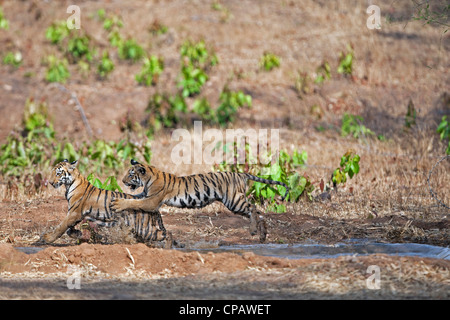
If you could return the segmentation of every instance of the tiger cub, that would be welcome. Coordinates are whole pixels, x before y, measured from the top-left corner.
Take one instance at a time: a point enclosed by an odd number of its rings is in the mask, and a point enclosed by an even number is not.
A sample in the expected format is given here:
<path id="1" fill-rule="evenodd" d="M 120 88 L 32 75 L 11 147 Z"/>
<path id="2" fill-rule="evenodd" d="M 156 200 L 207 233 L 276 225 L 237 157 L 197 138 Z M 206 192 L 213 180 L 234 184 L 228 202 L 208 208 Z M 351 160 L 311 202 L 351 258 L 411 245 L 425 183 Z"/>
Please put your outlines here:
<path id="1" fill-rule="evenodd" d="M 68 214 L 58 226 L 52 231 L 42 234 L 41 241 L 48 243 L 52 243 L 60 237 L 67 231 L 68 235 L 74 238 L 79 237 L 81 232 L 73 227 L 85 219 L 93 221 L 100 226 L 111 227 L 116 225 L 118 216 L 111 211 L 110 206 L 112 198 L 136 199 L 140 197 L 132 195 L 100 189 L 94 186 L 85 179 L 80 173 L 76 167 L 77 161 L 71 163 L 65 160 L 55 165 L 51 172 L 50 183 L 54 188 L 58 188 L 64 184 L 66 188 L 65 197 L 68 202 Z M 137 239 L 145 242 L 149 240 L 157 240 L 157 232 L 162 231 L 164 240 L 166 236 L 166 232 L 159 212 L 146 213 L 141 210 L 128 210 L 122 214 L 122 216 L 126 225 L 131 227 Z M 158 228 L 155 227 L 158 222 Z"/>
<path id="2" fill-rule="evenodd" d="M 114 198 L 111 203 L 111 209 L 117 212 L 125 210 L 141 210 L 151 212 L 158 211 L 162 204 L 182 208 L 201 208 L 215 201 L 220 201 L 233 213 L 242 215 L 250 218 L 250 234 L 254 235 L 259 232 L 260 241 L 264 242 L 267 234 L 266 225 L 264 219 L 258 212 L 255 205 L 248 202 L 246 197 L 247 181 L 251 180 L 268 184 L 280 185 L 286 188 L 286 193 L 282 200 L 288 195 L 289 189 L 284 183 L 261 178 L 245 173 L 223 172 L 200 174 L 178 177 L 172 174 L 163 172 L 154 167 L 131 160 L 132 166 L 122 180 L 125 185 L 133 190 L 143 185 L 144 190 L 140 195 L 145 196 L 139 199 L 122 199 Z"/>

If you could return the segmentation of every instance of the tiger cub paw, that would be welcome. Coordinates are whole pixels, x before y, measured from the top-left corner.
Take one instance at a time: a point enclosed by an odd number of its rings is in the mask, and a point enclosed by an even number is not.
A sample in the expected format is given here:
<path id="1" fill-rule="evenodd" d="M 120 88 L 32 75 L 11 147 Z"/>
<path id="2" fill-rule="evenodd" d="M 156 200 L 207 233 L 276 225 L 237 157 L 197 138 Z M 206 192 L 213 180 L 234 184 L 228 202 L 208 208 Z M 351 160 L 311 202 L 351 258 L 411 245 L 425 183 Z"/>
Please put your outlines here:
<path id="1" fill-rule="evenodd" d="M 260 242 L 263 243 L 265 242 L 267 235 L 267 228 L 265 220 L 264 221 L 263 217 L 260 217 L 259 221 L 258 222 L 258 230 L 260 238 Z"/>
<path id="2" fill-rule="evenodd" d="M 56 239 L 52 233 L 51 232 L 47 232 L 47 233 L 42 234 L 39 240 L 40 243 L 44 244 L 48 244 L 54 242 Z"/>
<path id="3" fill-rule="evenodd" d="M 250 223 L 249 230 L 251 235 L 253 236 L 257 234 L 258 230 L 258 223 L 256 219 L 257 219 L 256 214 L 251 214 L 250 217 Z"/>
<path id="4" fill-rule="evenodd" d="M 112 211 L 116 213 L 121 212 L 127 209 L 122 199 L 117 199 L 113 198 L 111 201 L 110 208 Z"/>

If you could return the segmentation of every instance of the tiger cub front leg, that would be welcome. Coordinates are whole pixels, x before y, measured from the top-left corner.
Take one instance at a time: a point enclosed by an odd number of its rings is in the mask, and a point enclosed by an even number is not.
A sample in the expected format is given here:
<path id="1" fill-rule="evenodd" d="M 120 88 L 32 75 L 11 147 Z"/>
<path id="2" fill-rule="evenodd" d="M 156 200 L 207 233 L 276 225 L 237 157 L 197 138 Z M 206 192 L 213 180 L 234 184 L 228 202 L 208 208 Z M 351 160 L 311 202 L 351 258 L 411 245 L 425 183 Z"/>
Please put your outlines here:
<path id="1" fill-rule="evenodd" d="M 119 199 L 115 198 L 111 200 L 111 204 L 110 209 L 117 213 L 128 210 L 132 210 L 145 211 L 148 213 L 154 212 L 158 210 L 162 200 L 162 198 L 154 198 L 132 199 Z"/>
<path id="2" fill-rule="evenodd" d="M 80 214 L 73 213 L 68 215 L 67 215 L 61 223 L 51 232 L 44 233 L 41 237 L 41 241 L 42 241 L 46 243 L 51 243 L 55 241 L 59 238 L 69 229 L 70 229 L 83 219 L 78 215 Z"/>
<path id="3" fill-rule="evenodd" d="M 261 243 L 265 242 L 267 235 L 267 228 L 266 223 L 263 216 L 261 214 L 256 208 L 256 206 L 252 205 L 251 212 L 250 221 L 251 219 L 250 225 L 250 229 L 252 236 L 259 232 L 260 241 Z"/>
<path id="4" fill-rule="evenodd" d="M 267 227 L 266 222 L 263 217 L 263 216 L 260 215 L 258 218 L 257 227 L 258 225 L 258 230 L 260 238 L 260 242 L 262 243 L 265 242 L 267 235 Z"/>

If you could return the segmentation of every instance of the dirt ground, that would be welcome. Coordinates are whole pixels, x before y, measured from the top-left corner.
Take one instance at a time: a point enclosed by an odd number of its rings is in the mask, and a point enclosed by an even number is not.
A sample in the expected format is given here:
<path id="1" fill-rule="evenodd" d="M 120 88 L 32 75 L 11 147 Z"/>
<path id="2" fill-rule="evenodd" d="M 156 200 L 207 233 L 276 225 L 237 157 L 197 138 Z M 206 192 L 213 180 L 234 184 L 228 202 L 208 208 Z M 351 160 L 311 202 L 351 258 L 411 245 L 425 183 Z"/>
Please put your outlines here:
<path id="1" fill-rule="evenodd" d="M 361 157 L 361 172 L 337 191 L 324 195 L 318 188 L 313 192 L 314 202 L 302 198 L 299 203 L 289 203 L 285 214 L 264 213 L 268 228 L 268 243 L 319 243 L 332 244 L 350 239 L 367 239 L 380 242 L 415 242 L 446 247 L 450 245 L 450 212 L 430 196 L 430 186 L 445 205 L 450 206 L 450 158 L 436 165 L 445 153 L 446 143 L 440 140 L 435 128 L 444 114 L 450 116 L 450 32 L 444 33 L 441 27 L 410 20 L 415 8 L 412 1 L 377 1 L 382 13 L 381 30 L 366 28 L 366 1 L 220 1 L 223 9 L 215 10 L 214 1 L 135 1 L 81 1 L 82 26 L 102 50 L 109 45 L 100 24 L 93 16 L 99 8 L 122 16 L 124 23 L 123 33 L 136 39 L 149 53 L 164 56 L 165 69 L 156 88 L 136 85 L 134 77 L 141 65 L 118 61 L 117 52 L 110 50 L 116 66 L 109 79 L 99 81 L 93 73 L 82 74 L 76 65 L 70 65 L 71 78 L 64 86 L 78 96 L 96 137 L 117 141 L 123 137 L 120 125 L 126 116 L 142 125 L 149 97 L 157 91 L 175 92 L 180 63 L 179 48 L 186 39 L 203 40 L 215 48 L 220 62 L 211 72 L 202 94 L 212 102 L 217 101 L 224 84 L 253 96 L 253 108 L 240 110 L 238 119 L 230 128 L 279 129 L 281 149 L 305 150 L 309 156 L 305 172 L 317 187 L 322 179 L 326 182 L 346 151 L 353 148 Z M 342 257 L 334 259 L 289 260 L 246 254 L 188 252 L 136 244 L 117 235 L 113 244 L 77 244 L 66 236 L 37 253 L 28 255 L 13 248 L 33 246 L 43 232 L 56 226 L 65 215 L 68 206 L 61 191 L 46 185 L 36 193 L 23 184 L 11 191 L 6 177 L 0 176 L 0 299 L 315 299 L 450 299 L 450 263 L 446 260 L 380 255 Z M 56 86 L 45 81 L 44 57 L 58 52 L 45 38 L 45 30 L 54 21 L 67 19 L 66 9 L 71 1 L 0 1 L 11 28 L 0 31 L 0 57 L 8 51 L 21 50 L 24 62 L 19 69 L 0 64 L 0 144 L 4 143 L 11 130 L 20 127 L 27 98 L 46 101 L 58 138 L 66 138 L 76 145 L 89 138 L 72 98 Z M 256 244 L 258 239 L 249 235 L 247 220 L 228 211 L 221 205 L 215 204 L 198 211 L 162 207 L 164 224 L 179 246 L 217 246 L 224 244 Z M 173 165 L 168 151 L 177 143 L 171 140 L 171 130 L 156 133 L 152 145 L 152 164 L 164 170 L 181 175 L 211 171 L 211 165 Z M 357 139 L 340 136 L 341 117 L 345 112 L 364 116 L 364 124 L 382 138 L 368 137 Z M 295 87 L 296 78 L 302 71 L 312 76 L 324 61 L 330 62 L 332 77 L 321 85 L 311 83 L 308 93 L 299 94 Z M 350 44 L 356 52 L 352 77 L 344 77 L 336 72 L 339 54 Z M 281 67 L 268 72 L 260 71 L 258 63 L 265 50 L 281 56 Z M 367 288 L 367 268 L 372 265 L 380 266 L 381 286 L 378 291 Z M 411 100 L 417 109 L 416 126 L 405 129 L 405 113 Z M 147 30 L 155 20 L 169 27 L 166 34 L 154 37 Z M 81 290 L 68 290 L 66 280 L 77 271 L 81 276 Z"/>
<path id="2" fill-rule="evenodd" d="M 15 247 L 33 247 L 42 231 L 57 224 L 65 215 L 66 203 L 65 199 L 34 200 L 21 207 L 14 203 L 2 203 L 0 209 L 2 221 L 0 251 L 1 299 L 227 299 L 438 299 L 450 299 L 450 262 L 446 260 L 373 254 L 368 256 L 351 256 L 328 259 L 305 259 L 293 260 L 262 256 L 249 252 L 242 253 L 187 252 L 174 249 L 164 249 L 164 241 L 147 245 L 133 241 L 117 233 L 111 238 L 116 244 L 100 244 L 84 243 L 76 246 L 74 240 L 65 235 L 52 246 L 37 245 L 46 249 L 29 255 L 19 251 Z M 268 242 L 275 243 L 336 243 L 348 239 L 363 238 L 386 242 L 420 242 L 448 246 L 448 220 L 437 222 L 426 222 L 404 218 L 395 215 L 371 219 L 329 219 L 288 213 L 266 215 L 269 228 Z M 196 248 L 214 248 L 228 244 L 258 244 L 257 236 L 251 237 L 248 231 L 248 221 L 225 210 L 218 209 L 207 212 L 163 210 L 163 219 L 167 230 L 171 232 L 175 245 Z M 372 290 L 367 287 L 368 269 L 372 264 L 380 268 L 380 289 Z M 74 275 L 80 275 L 80 290 L 69 290 L 67 285 L 72 283 Z"/>

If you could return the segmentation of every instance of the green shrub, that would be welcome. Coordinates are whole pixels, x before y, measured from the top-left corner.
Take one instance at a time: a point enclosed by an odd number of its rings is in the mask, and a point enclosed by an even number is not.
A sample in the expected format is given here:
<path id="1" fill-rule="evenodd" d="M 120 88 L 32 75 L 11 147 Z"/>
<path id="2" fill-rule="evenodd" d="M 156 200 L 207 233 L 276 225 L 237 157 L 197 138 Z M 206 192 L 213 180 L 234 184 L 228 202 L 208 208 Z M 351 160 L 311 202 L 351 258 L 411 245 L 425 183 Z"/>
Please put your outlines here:
<path id="1" fill-rule="evenodd" d="M 145 58 L 141 72 L 137 74 L 135 78 L 138 83 L 142 84 L 147 86 L 154 85 L 158 82 L 159 77 L 164 69 L 164 63 L 163 59 L 153 55 L 149 58 Z"/>
<path id="2" fill-rule="evenodd" d="M 58 22 L 53 22 L 46 30 L 46 38 L 53 44 L 58 46 L 59 50 L 63 53 L 70 63 L 77 63 L 83 60 L 90 62 L 92 61 L 96 51 L 89 36 L 85 33 L 79 30 L 70 30 L 67 26 L 67 21 L 60 21 Z"/>
<path id="3" fill-rule="evenodd" d="M 197 69 L 201 69 L 205 70 L 209 67 L 215 66 L 218 62 L 218 58 L 212 49 L 208 49 L 205 42 L 203 40 L 196 43 L 189 41 L 184 42 L 180 50 L 181 58 L 182 62 L 184 66 L 191 65 Z"/>
<path id="4" fill-rule="evenodd" d="M 361 116 L 352 115 L 345 113 L 342 119 L 341 134 L 343 136 L 348 136 L 349 134 L 353 135 L 353 137 L 359 139 L 357 138 L 365 137 L 369 135 L 374 135 L 374 132 L 367 128 L 362 124 L 364 120 Z"/>
<path id="5" fill-rule="evenodd" d="M 68 29 L 66 21 L 58 21 L 60 22 L 55 22 L 50 25 L 51 26 L 46 29 L 45 37 L 53 44 L 59 45 L 70 33 L 70 29 Z"/>
<path id="6" fill-rule="evenodd" d="M 347 175 L 351 179 L 359 173 L 359 166 L 360 156 L 356 154 L 353 150 L 349 150 L 348 152 L 341 157 L 340 166 L 333 171 L 332 178 L 333 185 L 335 186 L 339 184 L 347 182 Z"/>
<path id="7" fill-rule="evenodd" d="M 240 107 L 246 106 L 250 108 L 252 105 L 252 97 L 243 93 L 241 90 L 237 92 L 229 90 L 227 86 L 225 86 L 221 93 L 219 98 L 220 104 L 216 111 L 216 122 L 222 126 L 226 126 L 229 122 L 233 122 Z"/>
<path id="8" fill-rule="evenodd" d="M 314 81 L 316 84 L 320 84 L 324 82 L 325 80 L 329 80 L 331 77 L 331 69 L 329 63 L 326 61 L 324 61 L 316 70 L 316 77 Z"/>
<path id="9" fill-rule="evenodd" d="M 346 53 L 342 52 L 340 53 L 339 60 L 339 65 L 337 71 L 338 73 L 346 75 L 351 75 L 353 71 L 353 64 L 354 54 L 353 49 L 349 44 L 347 47 L 347 51 Z"/>
<path id="10" fill-rule="evenodd" d="M 125 60 L 130 60 L 133 62 L 135 62 L 141 59 L 144 55 L 144 49 L 133 39 L 129 39 L 127 40 L 119 43 L 118 50 L 119 58 Z"/>
<path id="11" fill-rule="evenodd" d="M 155 93 L 150 99 L 146 111 L 150 115 L 148 119 L 149 130 L 148 135 L 151 135 L 163 127 L 168 128 L 172 128 L 181 123 L 183 118 L 182 115 L 186 114 L 188 110 L 186 102 L 183 96 L 179 94 L 174 96 L 170 96 L 166 94 Z"/>
<path id="12" fill-rule="evenodd" d="M 103 29 L 108 32 L 108 40 L 113 47 L 119 47 L 124 42 L 119 32 L 119 30 L 123 27 L 123 23 L 122 19 L 118 16 L 114 15 L 107 15 L 105 9 L 99 9 L 97 12 L 97 16 L 100 21 L 103 22 Z"/>
<path id="13" fill-rule="evenodd" d="M 104 51 L 101 59 L 97 67 L 97 72 L 100 78 L 104 79 L 105 78 L 113 71 L 115 67 L 113 61 L 110 59 L 108 51 Z"/>
<path id="14" fill-rule="evenodd" d="M 74 36 L 69 39 L 67 45 L 67 54 L 71 62 L 77 62 L 81 60 L 81 59 L 85 59 L 89 62 L 91 62 L 95 53 L 95 49 L 91 48 L 91 43 L 90 38 L 86 35 L 82 35 L 78 36 Z"/>
<path id="15" fill-rule="evenodd" d="M 215 123 L 216 121 L 216 115 L 215 111 L 210 105 L 207 99 L 203 97 L 203 98 L 195 100 L 193 104 L 193 112 L 200 116 L 201 119 L 210 123 Z"/>
<path id="16" fill-rule="evenodd" d="M 218 58 L 212 49 L 208 49 L 204 41 L 203 40 L 196 43 L 189 41 L 184 42 L 180 50 L 181 60 L 181 73 L 178 82 L 178 86 L 182 91 L 182 95 L 185 97 L 193 96 L 200 93 L 203 86 L 209 78 L 207 74 L 207 70 L 218 63 Z"/>
<path id="17" fill-rule="evenodd" d="M 269 52 L 265 52 L 261 58 L 260 61 L 260 67 L 262 70 L 269 71 L 280 66 L 281 60 L 279 57 L 274 54 Z"/>
<path id="18" fill-rule="evenodd" d="M 446 154 L 450 154 L 450 127 L 448 119 L 447 121 L 447 116 L 443 116 L 439 125 L 438 124 L 437 133 L 441 134 L 440 135 L 440 139 L 442 140 L 447 139 L 448 141 L 448 146 L 446 150 Z"/>
<path id="19" fill-rule="evenodd" d="M 3 63 L 7 65 L 10 65 L 16 68 L 17 68 L 21 65 L 23 61 L 22 55 L 19 51 L 15 53 L 11 52 L 8 52 L 5 56 L 3 60 Z"/>
<path id="20" fill-rule="evenodd" d="M 121 18 L 117 16 L 113 15 L 112 16 L 104 17 L 103 22 L 103 28 L 107 31 L 112 31 L 114 27 L 115 28 L 122 28 L 123 26 L 123 22 Z"/>
<path id="21" fill-rule="evenodd" d="M 47 69 L 46 76 L 46 80 L 49 82 L 56 82 L 65 83 L 66 80 L 70 77 L 70 73 L 68 69 L 68 64 L 66 59 L 61 60 L 57 59 L 54 55 L 50 55 L 47 60 L 48 67 Z"/>
<path id="22" fill-rule="evenodd" d="M 306 165 L 307 155 L 305 151 L 301 152 L 295 151 L 292 156 L 282 149 L 279 154 L 277 161 L 273 163 L 271 161 L 266 164 L 252 164 L 253 156 L 249 144 L 246 143 L 243 148 L 235 144 L 223 146 L 225 153 L 233 153 L 227 157 L 237 159 L 239 153 L 245 152 L 245 163 L 241 164 L 233 163 L 231 164 L 223 162 L 214 166 L 214 170 L 219 171 L 244 172 L 263 178 L 285 183 L 289 187 L 289 192 L 286 201 L 297 202 L 302 194 L 306 194 L 309 199 L 312 199 L 311 194 L 314 188 L 308 177 L 295 171 L 302 168 Z M 251 195 L 254 202 L 261 204 L 268 203 L 267 210 L 279 213 L 285 212 L 286 208 L 284 204 L 279 204 L 275 198 L 277 195 L 283 197 L 287 190 L 282 186 L 254 182 L 248 190 L 247 195 Z M 272 154 L 266 154 L 267 159 L 272 159 Z"/>
<path id="23" fill-rule="evenodd" d="M 112 141 L 97 140 L 80 143 L 78 147 L 65 140 L 58 141 L 52 124 L 49 118 L 45 102 L 37 103 L 33 99 L 28 99 L 25 108 L 23 123 L 23 135 L 14 132 L 8 136 L 6 144 L 0 146 L 0 171 L 5 175 L 19 176 L 25 171 L 37 172 L 42 169 L 66 159 L 70 161 L 79 160 L 78 168 L 83 172 L 88 168 L 98 173 L 113 172 L 118 172 L 130 158 L 142 157 L 149 164 L 152 156 L 149 139 L 144 140 L 141 144 L 124 139 L 117 143 Z"/>
<path id="24" fill-rule="evenodd" d="M 4 13 L 2 8 L 0 6 L 0 29 L 3 29 L 8 30 L 9 28 L 9 21 L 4 17 Z"/>
<path id="25" fill-rule="evenodd" d="M 206 82 L 208 80 L 208 76 L 204 70 L 196 67 L 190 64 L 182 66 L 180 78 L 178 82 L 178 87 L 182 89 L 182 96 L 187 97 L 195 95 L 200 93 L 202 87 Z"/>

